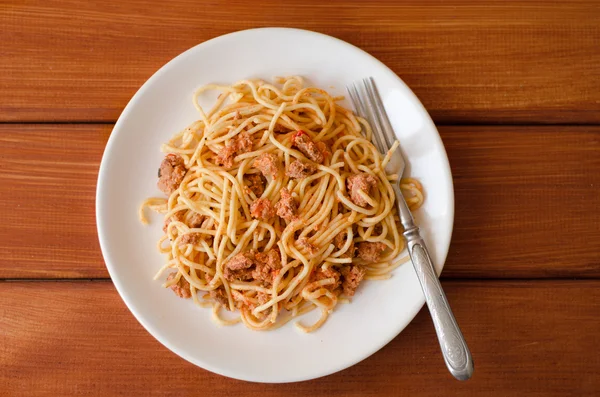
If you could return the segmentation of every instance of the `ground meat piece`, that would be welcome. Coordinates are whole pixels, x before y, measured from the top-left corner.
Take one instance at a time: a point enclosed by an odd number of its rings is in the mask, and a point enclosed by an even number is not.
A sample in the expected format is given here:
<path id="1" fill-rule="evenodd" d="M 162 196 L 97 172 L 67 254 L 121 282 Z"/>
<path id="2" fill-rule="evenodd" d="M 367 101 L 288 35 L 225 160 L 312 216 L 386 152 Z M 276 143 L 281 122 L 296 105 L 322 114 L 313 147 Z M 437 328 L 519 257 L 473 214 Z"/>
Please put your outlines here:
<path id="1" fill-rule="evenodd" d="M 178 282 L 170 287 L 175 293 L 178 297 L 187 299 L 191 297 L 190 285 L 188 281 L 182 276 L 181 276 Z M 178 273 L 172 273 L 168 275 L 167 281 L 174 279 Z"/>
<path id="2" fill-rule="evenodd" d="M 163 192 L 168 195 L 177 190 L 187 171 L 185 167 L 183 158 L 179 155 L 170 153 L 166 155 L 161 164 L 158 173 L 159 179 L 157 183 L 158 188 Z"/>
<path id="3" fill-rule="evenodd" d="M 335 282 L 331 285 L 325 286 L 326 289 L 334 290 L 339 287 L 341 283 L 340 278 L 340 274 L 335 268 L 331 267 L 324 269 L 320 267 L 311 274 L 310 281 L 313 282 L 318 281 L 329 278 L 333 278 Z"/>
<path id="4" fill-rule="evenodd" d="M 200 214 L 194 212 L 192 216 L 190 218 L 188 222 L 188 226 L 191 228 L 200 228 L 206 217 Z"/>
<path id="5" fill-rule="evenodd" d="M 281 263 L 281 257 L 280 252 L 278 248 L 274 248 L 262 253 L 257 253 L 255 256 L 256 263 L 263 264 L 267 267 L 272 270 L 277 270 L 282 268 Z"/>
<path id="6" fill-rule="evenodd" d="M 347 240 L 347 234 L 345 231 L 338 233 L 334 238 L 333 242 L 335 246 L 339 249 L 341 249 L 345 244 Z M 352 241 L 348 249 L 342 256 L 343 257 L 354 257 L 355 248 L 354 245 L 354 241 Z"/>
<path id="7" fill-rule="evenodd" d="M 244 176 L 247 183 L 247 188 L 254 193 L 256 197 L 260 197 L 264 193 L 265 185 L 265 181 L 263 177 L 259 174 L 251 174 Z"/>
<path id="8" fill-rule="evenodd" d="M 316 143 L 317 147 L 317 148 L 322 154 L 325 157 L 329 156 L 331 154 L 328 150 L 327 148 L 327 144 L 324 142 L 321 141 Z"/>
<path id="9" fill-rule="evenodd" d="M 250 269 L 254 264 L 254 254 L 250 252 L 246 252 L 244 253 L 240 253 L 236 255 L 227 262 L 224 267 L 224 276 L 226 280 L 231 281 L 246 281 L 252 279 L 252 270 Z"/>
<path id="10" fill-rule="evenodd" d="M 265 198 L 260 198 L 253 202 L 250 208 L 250 212 L 252 217 L 263 220 L 267 220 L 275 215 L 275 210 L 270 200 Z"/>
<path id="11" fill-rule="evenodd" d="M 289 129 L 284 126 L 280 124 L 276 124 L 274 127 L 274 132 L 277 133 L 285 133 L 289 131 Z"/>
<path id="12" fill-rule="evenodd" d="M 267 286 L 271 285 L 278 270 L 281 269 L 281 259 L 279 249 L 275 248 L 261 253 L 256 253 L 254 259 L 255 267 L 252 272 L 252 277 L 256 280 L 263 281 Z"/>
<path id="13" fill-rule="evenodd" d="M 303 248 L 311 255 L 317 252 L 318 248 L 312 244 L 308 241 L 308 238 L 304 237 L 302 237 L 297 240 L 298 245 Z"/>
<path id="14" fill-rule="evenodd" d="M 253 161 L 253 166 L 259 170 L 265 177 L 270 175 L 271 177 L 275 178 L 281 168 L 280 162 L 275 154 L 269 153 L 263 153 L 257 158 Z"/>
<path id="15" fill-rule="evenodd" d="M 236 139 L 235 144 L 236 153 L 245 153 L 251 151 L 253 143 L 251 138 L 247 131 L 243 131 L 238 134 L 238 135 Z"/>
<path id="16" fill-rule="evenodd" d="M 271 295 L 262 292 L 258 292 L 256 297 L 258 301 L 259 305 L 261 305 L 267 302 L 271 299 Z"/>
<path id="17" fill-rule="evenodd" d="M 340 232 L 334 237 L 333 242 L 336 248 L 341 249 L 344 245 L 346 241 L 347 237 L 346 236 L 346 232 Z"/>
<path id="18" fill-rule="evenodd" d="M 166 234 L 167 232 L 169 224 L 173 221 L 176 221 L 181 222 L 183 219 L 185 211 L 178 211 L 164 221 L 163 228 L 163 230 Z"/>
<path id="19" fill-rule="evenodd" d="M 194 245 L 198 244 L 202 237 L 201 233 L 189 233 L 182 236 L 179 243 L 181 245 L 191 244 Z"/>
<path id="20" fill-rule="evenodd" d="M 222 165 L 226 168 L 231 168 L 233 165 L 233 160 L 236 154 L 243 153 L 247 152 L 252 150 L 252 146 L 253 142 L 250 136 L 246 131 L 242 131 L 238 136 L 231 141 L 226 144 L 218 153 L 216 158 L 216 162 L 218 165 Z"/>
<path id="21" fill-rule="evenodd" d="M 365 269 L 359 266 L 354 265 L 350 266 L 346 266 L 342 267 L 341 272 L 343 279 L 342 286 L 344 294 L 349 297 L 353 296 L 360 283 L 363 279 L 365 274 Z"/>
<path id="22" fill-rule="evenodd" d="M 239 253 L 232 258 L 230 260 L 225 266 L 226 271 L 228 269 L 233 271 L 250 268 L 254 263 L 254 256 L 252 252 L 245 252 L 243 253 Z"/>
<path id="23" fill-rule="evenodd" d="M 362 242 L 358 244 L 358 257 L 369 263 L 375 263 L 379 261 L 383 252 L 386 248 L 386 245 L 380 242 Z"/>
<path id="24" fill-rule="evenodd" d="M 368 195 L 369 195 L 372 189 L 376 186 L 377 182 L 377 178 L 369 174 L 365 173 L 361 173 L 350 176 L 346 181 L 347 189 L 349 192 L 351 201 L 355 204 L 361 207 L 366 207 L 368 203 L 367 203 L 359 193 L 361 191 Z"/>
<path id="25" fill-rule="evenodd" d="M 231 168 L 233 165 L 233 160 L 236 150 L 235 144 L 230 144 L 222 148 L 217 155 L 216 160 L 216 164 L 224 166 L 226 168 Z"/>
<path id="26" fill-rule="evenodd" d="M 268 267 L 266 263 L 258 262 L 252 272 L 252 278 L 260 281 L 268 285 L 271 285 L 273 281 L 274 275 L 273 271 Z"/>
<path id="27" fill-rule="evenodd" d="M 298 204 L 287 189 L 283 188 L 280 193 L 280 200 L 276 203 L 275 207 L 277 215 L 284 219 L 288 221 L 292 221 L 297 215 L 298 209 Z"/>
<path id="28" fill-rule="evenodd" d="M 289 166 L 286 173 L 289 177 L 297 179 L 301 179 L 311 175 L 318 169 L 315 166 L 309 163 L 298 160 L 294 160 Z"/>
<path id="29" fill-rule="evenodd" d="M 209 292 L 209 296 L 214 300 L 219 303 L 227 309 L 229 309 L 229 301 L 226 293 L 224 289 L 225 288 L 220 287 L 216 289 Z"/>
<path id="30" fill-rule="evenodd" d="M 292 145 L 294 146 L 308 158 L 313 161 L 320 164 L 324 161 L 326 150 L 326 146 L 323 144 L 319 145 L 313 141 L 309 135 L 303 131 L 299 131 L 292 137 Z"/>

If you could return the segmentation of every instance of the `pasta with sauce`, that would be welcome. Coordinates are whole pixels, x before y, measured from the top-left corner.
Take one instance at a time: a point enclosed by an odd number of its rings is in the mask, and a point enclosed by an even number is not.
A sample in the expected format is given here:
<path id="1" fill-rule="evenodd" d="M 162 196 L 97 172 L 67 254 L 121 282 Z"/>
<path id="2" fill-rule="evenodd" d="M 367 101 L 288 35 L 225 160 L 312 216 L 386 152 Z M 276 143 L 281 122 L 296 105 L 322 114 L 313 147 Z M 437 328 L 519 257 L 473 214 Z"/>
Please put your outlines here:
<path id="1" fill-rule="evenodd" d="M 408 258 L 399 256 L 405 247 L 396 210 L 394 192 L 390 183 L 399 176 L 386 174 L 385 167 L 390 155 L 382 156 L 371 142 L 371 129 L 367 122 L 338 104 L 342 97 L 333 97 L 324 90 L 305 86 L 301 77 L 277 78 L 277 85 L 258 80 L 244 80 L 230 86 L 208 85 L 197 90 L 193 99 L 201 118 L 173 137 L 161 150 L 167 154 L 160 166 L 158 186 L 169 198 L 149 198 L 140 209 L 140 219 L 146 224 L 145 207 L 164 214 L 164 235 L 157 245 L 168 261 L 155 277 L 160 278 L 169 270 L 165 285 L 182 298 L 191 298 L 201 306 L 212 306 L 215 320 L 223 324 L 233 324 L 240 321 L 253 330 L 274 329 L 311 310 L 320 309 L 320 318 L 313 324 L 295 324 L 307 333 L 321 326 L 338 303 L 353 296 L 363 279 L 383 279 Z M 423 188 L 415 179 L 404 179 L 400 185 L 412 211 L 423 203 Z M 214 89 L 221 92 L 214 106 L 207 113 L 198 103 L 198 97 Z M 240 313 L 236 319 L 225 319 L 222 309 Z M 396 141 L 390 152 L 399 147 Z"/>

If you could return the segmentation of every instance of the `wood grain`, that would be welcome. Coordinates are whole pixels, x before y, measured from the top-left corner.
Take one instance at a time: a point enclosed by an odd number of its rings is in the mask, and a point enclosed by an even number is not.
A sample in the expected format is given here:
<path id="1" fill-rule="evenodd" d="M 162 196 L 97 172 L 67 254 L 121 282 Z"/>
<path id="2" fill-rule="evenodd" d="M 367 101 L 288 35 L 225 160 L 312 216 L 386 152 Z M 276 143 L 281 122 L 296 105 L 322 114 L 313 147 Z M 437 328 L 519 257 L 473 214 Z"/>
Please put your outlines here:
<path id="1" fill-rule="evenodd" d="M 96 232 L 95 213 L 95 186 L 102 153 L 112 127 L 107 126 L 59 125 L 0 125 L 0 203 L 0 218 L 3 222 L 0 234 L 0 246 L 4 254 L 0 260 L 1 277 L 58 278 L 106 277 L 107 273 L 101 255 Z"/>
<path id="2" fill-rule="evenodd" d="M 600 277 L 600 173 L 600 128 L 531 127 L 445 127 L 440 129 L 449 157 L 455 186 L 455 220 L 453 237 L 444 277 L 497 277 L 518 278 L 541 277 Z"/>
<path id="3" fill-rule="evenodd" d="M 224 378 L 193 366 L 169 351 L 147 333 L 133 318 L 109 282 L 0 282 L 0 347 L 0 383 L 3 396 L 23 395 L 32 390 L 38 395 L 64 395 L 81 394 L 104 395 L 159 395 L 262 396 L 330 396 L 338 393 L 345 396 L 415 395 L 424 396 L 516 396 L 545 397 L 592 396 L 600 390 L 600 359 L 597 353 L 600 337 L 600 280 L 575 282 L 555 281 L 461 281 L 445 281 L 444 287 L 473 354 L 476 374 L 469 382 L 458 382 L 451 377 L 443 364 L 429 315 L 424 311 L 392 342 L 368 359 L 342 372 L 309 382 L 276 385 L 254 384 Z M 199 309 L 198 315 L 207 315 Z"/>
<path id="4" fill-rule="evenodd" d="M 594 0 L 508 1 L 445 0 L 397 1 L 306 0 L 299 2 L 227 0 L 193 1 L 130 0 L 109 4 L 96 0 L 7 0 L 0 3 L 0 283 L 0 396 L 124 395 L 285 396 L 518 396 L 539 397 L 600 395 L 600 317 L 600 125 L 600 95 L 600 2 Z M 206 40 L 237 30 L 271 26 L 298 27 L 332 35 L 364 49 L 388 65 L 413 89 L 438 124 L 453 124 L 439 128 L 452 166 L 456 200 L 454 233 L 442 283 L 475 359 L 475 377 L 467 382 L 456 382 L 445 369 L 428 312 L 422 311 L 400 336 L 367 360 L 339 373 L 309 382 L 277 385 L 247 383 L 218 376 L 187 363 L 152 338 L 130 314 L 109 280 L 71 280 L 108 277 L 99 248 L 95 222 L 95 187 L 100 160 L 113 123 L 136 90 L 157 70 L 176 55 Z"/>
<path id="5" fill-rule="evenodd" d="M 145 80 L 170 59 L 190 47 L 225 33 L 248 28 L 275 26 L 304 28 L 332 35 L 363 48 L 391 67 L 416 93 L 438 123 L 600 123 L 600 8 L 597 1 L 490 1 L 483 5 L 475 0 L 447 2 L 442 0 L 396 2 L 392 0 L 379 0 L 366 2 L 306 0 L 292 5 L 276 0 L 263 0 L 249 4 L 243 0 L 201 2 L 185 0 L 175 2 L 131 0 L 108 5 L 98 1 L 31 0 L 27 1 L 8 1 L 0 4 L 0 39 L 0 121 L 114 121 L 129 99 Z"/>
<path id="6" fill-rule="evenodd" d="M 454 178 L 456 202 L 455 228 L 449 255 L 443 277 L 516 278 L 537 277 L 600 277 L 600 202 L 597 197 L 600 183 L 600 127 L 456 127 L 440 128 L 449 156 Z M 98 248 L 94 211 L 94 194 L 99 162 L 111 127 L 94 125 L 0 125 L 0 218 L 5 223 L 0 230 L 0 246 L 3 252 L 0 262 L 0 278 L 91 278 L 108 276 Z"/>

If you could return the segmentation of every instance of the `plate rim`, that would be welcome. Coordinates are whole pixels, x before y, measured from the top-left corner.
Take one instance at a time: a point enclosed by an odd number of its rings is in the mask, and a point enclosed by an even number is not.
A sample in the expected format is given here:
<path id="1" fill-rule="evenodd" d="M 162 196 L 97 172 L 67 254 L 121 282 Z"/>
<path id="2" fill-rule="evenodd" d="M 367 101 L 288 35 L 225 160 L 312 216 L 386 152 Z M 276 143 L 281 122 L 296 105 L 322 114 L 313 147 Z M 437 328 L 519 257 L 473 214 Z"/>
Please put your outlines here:
<path id="1" fill-rule="evenodd" d="M 248 33 L 258 31 L 270 31 L 274 33 L 284 31 L 302 35 L 315 36 L 342 46 L 369 58 L 380 66 L 387 74 L 404 88 L 407 94 L 411 96 L 414 103 L 428 120 L 436 133 L 434 139 L 438 140 L 441 149 L 440 160 L 445 164 L 445 176 L 448 182 L 449 200 L 448 204 L 449 216 L 449 231 L 448 242 L 441 255 L 442 261 L 436 265 L 438 276 L 443 270 L 448 255 L 454 227 L 455 209 L 454 183 L 451 169 L 446 150 L 438 130 L 425 107 L 406 83 L 384 63 L 364 50 L 341 39 L 322 33 L 304 29 L 284 27 L 263 27 L 240 30 L 215 37 L 197 44 L 180 53 L 162 66 L 147 79 L 130 99 L 115 123 L 105 147 L 99 167 L 95 196 L 95 213 L 98 238 L 104 262 L 112 282 L 119 295 L 132 315 L 144 328 L 151 335 L 160 343 L 172 352 L 187 361 L 199 367 L 219 375 L 240 380 L 261 383 L 285 383 L 302 381 L 314 379 L 333 374 L 350 367 L 368 358 L 383 348 L 399 335 L 413 320 L 425 304 L 425 298 L 421 296 L 420 301 L 415 304 L 413 312 L 407 311 L 405 316 L 409 319 L 403 327 L 396 332 L 392 332 L 389 338 L 381 338 L 377 348 L 369 349 L 355 360 L 351 360 L 329 368 L 319 375 L 300 376 L 276 380 L 265 377 L 261 379 L 235 375 L 223 368 L 198 359 L 190 355 L 184 350 L 177 349 L 146 319 L 134 309 L 134 305 L 131 298 L 126 291 L 126 287 L 116 274 L 116 268 L 111 257 L 113 256 L 108 250 L 105 238 L 101 192 L 106 181 L 107 165 L 107 155 L 112 149 L 121 125 L 128 116 L 138 98 L 143 96 L 153 81 L 157 80 L 174 64 L 189 56 L 203 46 L 218 44 L 218 42 L 227 40 L 234 36 L 242 36 Z"/>

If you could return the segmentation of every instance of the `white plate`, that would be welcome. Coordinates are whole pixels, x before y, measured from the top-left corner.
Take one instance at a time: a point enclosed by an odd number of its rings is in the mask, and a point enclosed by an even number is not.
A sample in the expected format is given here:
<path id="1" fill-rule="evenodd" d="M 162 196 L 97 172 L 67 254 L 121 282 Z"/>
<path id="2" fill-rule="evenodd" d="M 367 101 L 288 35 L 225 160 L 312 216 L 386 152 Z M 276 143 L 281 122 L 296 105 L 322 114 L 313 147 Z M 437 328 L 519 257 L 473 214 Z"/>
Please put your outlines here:
<path id="1" fill-rule="evenodd" d="M 422 182 L 426 193 L 425 205 L 416 216 L 439 272 L 442 268 L 448 251 L 453 223 L 454 205 L 452 178 L 446 154 L 440 137 L 428 114 L 414 94 L 393 72 L 372 56 L 349 44 L 326 35 L 295 29 L 269 28 L 243 31 L 215 38 L 186 51 L 163 67 L 143 85 L 126 107 L 115 126 L 104 153 L 98 179 L 96 209 L 99 239 L 109 273 L 120 295 L 139 322 L 162 344 L 188 361 L 213 372 L 238 379 L 261 382 L 288 382 L 306 380 L 330 374 L 348 367 L 368 357 L 397 336 L 413 318 L 425 302 L 419 284 L 410 262 L 397 269 L 390 280 L 363 282 L 351 304 L 338 306 L 322 328 L 311 334 L 303 334 L 290 323 L 275 331 L 253 332 L 243 326 L 219 327 L 212 322 L 210 310 L 196 307 L 191 300 L 182 300 L 152 278 L 165 259 L 156 251 L 156 243 L 162 233 L 160 216 L 154 216 L 150 227 L 140 224 L 137 213 L 140 204 L 146 197 L 162 195 L 156 187 L 158 166 L 163 156 L 158 149 L 170 136 L 198 118 L 191 99 L 195 88 L 208 83 L 232 83 L 243 78 L 261 78 L 269 81 L 276 75 L 302 75 L 311 83 L 335 94 L 345 94 L 345 84 L 372 75 L 375 79 L 409 165 L 408 173 Z"/>

